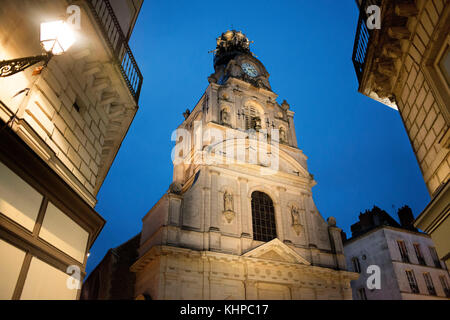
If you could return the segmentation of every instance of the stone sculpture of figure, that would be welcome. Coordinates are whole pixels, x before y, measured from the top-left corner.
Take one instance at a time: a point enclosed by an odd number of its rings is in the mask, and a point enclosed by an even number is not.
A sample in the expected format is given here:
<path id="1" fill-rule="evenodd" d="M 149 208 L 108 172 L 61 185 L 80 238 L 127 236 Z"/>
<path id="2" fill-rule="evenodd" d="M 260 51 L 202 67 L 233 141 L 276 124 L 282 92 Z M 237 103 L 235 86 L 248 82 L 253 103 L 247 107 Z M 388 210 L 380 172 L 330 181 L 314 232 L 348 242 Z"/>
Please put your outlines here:
<path id="1" fill-rule="evenodd" d="M 224 195 L 224 210 L 225 212 L 229 211 L 232 212 L 233 210 L 233 195 L 227 191 L 226 191 Z"/>
<path id="2" fill-rule="evenodd" d="M 301 225 L 300 218 L 300 211 L 297 207 L 293 206 L 291 207 L 292 225 L 292 226 L 298 237 L 303 230 L 303 226 Z"/>
<path id="3" fill-rule="evenodd" d="M 291 213 L 292 217 L 293 225 L 300 225 L 300 218 L 299 209 L 297 207 L 293 206 L 291 209 Z"/>
<path id="4" fill-rule="evenodd" d="M 183 113 L 184 118 L 187 119 L 189 117 L 190 113 L 191 113 L 189 109 L 185 109 L 187 110 Z"/>
<path id="5" fill-rule="evenodd" d="M 282 109 L 286 111 L 287 110 L 291 107 L 290 106 L 287 102 L 286 100 L 283 100 L 281 107 Z"/>
<path id="6" fill-rule="evenodd" d="M 256 130 L 260 130 L 261 128 L 261 119 L 259 117 L 255 117 L 254 120 L 254 129 Z"/>
<path id="7" fill-rule="evenodd" d="M 230 123 L 229 114 L 227 110 L 225 109 L 224 108 L 221 112 L 221 120 L 222 124 L 225 124 L 229 125 Z"/>
<path id="8" fill-rule="evenodd" d="M 280 143 L 286 143 L 287 141 L 286 132 L 284 128 L 282 127 L 280 127 L 279 132 L 279 139 Z"/>

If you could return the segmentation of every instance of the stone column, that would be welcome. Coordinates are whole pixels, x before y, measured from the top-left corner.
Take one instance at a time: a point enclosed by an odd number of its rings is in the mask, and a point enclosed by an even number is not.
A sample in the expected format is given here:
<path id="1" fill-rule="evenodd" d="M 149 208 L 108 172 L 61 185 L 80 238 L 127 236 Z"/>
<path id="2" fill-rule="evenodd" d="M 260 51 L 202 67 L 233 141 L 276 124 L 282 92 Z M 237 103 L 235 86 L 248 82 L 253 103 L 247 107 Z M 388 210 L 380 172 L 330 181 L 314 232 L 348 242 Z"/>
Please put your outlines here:
<path id="1" fill-rule="evenodd" d="M 245 293 L 245 299 L 248 300 L 257 300 L 258 298 L 257 286 L 257 282 L 254 280 L 248 280 L 248 279 L 244 281 Z"/>
<path id="2" fill-rule="evenodd" d="M 341 235 L 341 229 L 336 227 L 335 225 L 335 221 L 334 220 L 334 225 L 330 222 L 331 216 L 328 220 L 329 225 L 328 227 L 328 231 L 330 239 L 331 246 L 334 256 L 336 267 L 341 270 L 345 270 L 346 268 L 345 259 L 343 259 L 344 255 L 344 253 Z"/>
<path id="3" fill-rule="evenodd" d="M 219 212 L 218 199 L 218 178 L 220 174 L 219 172 L 214 170 L 210 170 L 211 179 L 210 198 L 210 215 L 211 219 L 210 224 L 210 230 L 218 231 L 219 229 L 219 216 L 221 213 Z"/>
<path id="4" fill-rule="evenodd" d="M 181 207 L 182 197 L 179 195 L 173 193 L 169 193 L 168 195 L 169 203 L 169 212 L 168 223 L 169 225 L 178 226 L 180 225 L 181 219 L 180 212 L 181 214 Z"/>
<path id="5" fill-rule="evenodd" d="M 204 250 L 209 250 L 209 238 L 207 233 L 209 230 L 211 224 L 210 203 L 210 188 L 208 187 L 203 187 L 202 194 L 203 192 L 203 202 L 204 200 L 203 209 L 203 223 L 201 231 L 204 232 L 203 246 Z"/>
<path id="6" fill-rule="evenodd" d="M 301 223 L 302 223 L 304 227 L 303 230 L 304 234 L 303 237 L 304 241 L 304 245 L 308 246 L 310 242 L 309 235 L 309 222 L 307 217 L 308 213 L 308 208 L 306 204 L 306 198 L 304 193 L 301 193 L 300 198 Z"/>
<path id="7" fill-rule="evenodd" d="M 278 205 L 275 208 L 275 214 L 277 229 L 277 235 L 279 239 L 279 240 L 283 242 L 288 234 L 289 226 L 288 221 L 290 221 L 290 217 L 287 216 L 291 214 L 286 210 L 286 205 L 284 197 L 284 195 L 286 192 L 286 188 L 282 187 L 277 187 L 279 201 L 277 201 Z M 274 203 L 275 205 L 275 200 Z"/>
<path id="8" fill-rule="evenodd" d="M 241 236 L 246 236 L 250 237 L 250 229 L 248 223 L 248 214 L 249 216 L 248 207 L 248 197 L 247 199 L 248 186 L 247 188 L 248 180 L 245 178 L 240 178 L 242 177 L 238 178 L 239 184 L 239 199 L 240 197 L 239 205 L 240 219 L 239 223 L 240 223 Z"/>
<path id="9" fill-rule="evenodd" d="M 305 208 L 306 222 L 307 224 L 305 229 L 307 229 L 308 243 L 309 246 L 314 245 L 312 246 L 317 247 L 317 243 L 315 235 L 317 227 L 315 217 L 312 215 L 314 214 L 311 207 L 310 195 L 308 194 L 304 194 L 302 198 L 303 198 Z"/>
<path id="10" fill-rule="evenodd" d="M 210 262 L 208 257 L 203 253 L 201 258 L 203 263 L 203 300 L 210 300 L 211 298 L 210 285 Z"/>
<path id="11" fill-rule="evenodd" d="M 289 142 L 293 147 L 297 147 L 297 139 L 295 130 L 294 119 L 293 121 L 294 112 L 289 110 L 288 109 L 287 113 L 289 125 Z"/>
<path id="12" fill-rule="evenodd" d="M 209 109 L 208 114 L 209 112 L 209 117 L 208 117 L 210 121 L 218 123 L 220 122 L 220 112 L 218 102 L 218 94 L 217 90 L 220 86 L 211 83 L 210 88 L 210 93 L 208 101 L 208 105 Z"/>

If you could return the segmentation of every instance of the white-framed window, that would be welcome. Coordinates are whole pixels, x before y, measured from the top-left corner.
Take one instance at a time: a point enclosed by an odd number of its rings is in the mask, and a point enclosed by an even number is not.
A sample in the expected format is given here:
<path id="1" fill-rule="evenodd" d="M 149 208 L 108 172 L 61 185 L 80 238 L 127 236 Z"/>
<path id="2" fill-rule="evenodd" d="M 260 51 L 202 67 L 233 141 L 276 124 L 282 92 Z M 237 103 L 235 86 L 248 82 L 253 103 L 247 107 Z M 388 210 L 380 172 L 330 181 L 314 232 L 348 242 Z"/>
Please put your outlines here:
<path id="1" fill-rule="evenodd" d="M 352 261 L 353 270 L 354 272 L 361 273 L 361 269 L 359 259 L 357 257 L 353 257 L 351 261 Z"/>
<path id="2" fill-rule="evenodd" d="M 436 295 L 436 291 L 430 274 L 428 273 L 423 273 L 424 278 L 428 291 L 430 295 Z"/>
<path id="3" fill-rule="evenodd" d="M 424 265 L 426 265 L 426 263 L 420 247 L 420 245 L 419 243 L 415 243 L 413 244 L 414 248 L 419 264 Z"/>
<path id="4" fill-rule="evenodd" d="M 440 275 L 439 277 L 442 287 L 447 298 L 450 298 L 450 288 L 448 284 L 447 279 L 445 275 Z"/>
<path id="5" fill-rule="evenodd" d="M 415 277 L 414 272 L 413 270 L 405 270 L 406 274 L 410 288 L 412 293 L 420 293 L 418 285 Z"/>
<path id="6" fill-rule="evenodd" d="M 402 261 L 406 263 L 410 263 L 408 252 L 405 242 L 402 240 L 397 240 L 397 242 L 401 257 Z"/>
<path id="7" fill-rule="evenodd" d="M 442 268 L 438 255 L 436 251 L 435 247 L 430 246 L 429 248 L 430 254 L 436 267 L 438 268 Z"/>
<path id="8" fill-rule="evenodd" d="M 245 129 L 247 130 L 252 129 L 257 130 L 261 129 L 262 121 L 259 113 L 256 108 L 252 106 L 247 106 L 249 107 L 246 107 L 244 112 L 245 120 Z"/>

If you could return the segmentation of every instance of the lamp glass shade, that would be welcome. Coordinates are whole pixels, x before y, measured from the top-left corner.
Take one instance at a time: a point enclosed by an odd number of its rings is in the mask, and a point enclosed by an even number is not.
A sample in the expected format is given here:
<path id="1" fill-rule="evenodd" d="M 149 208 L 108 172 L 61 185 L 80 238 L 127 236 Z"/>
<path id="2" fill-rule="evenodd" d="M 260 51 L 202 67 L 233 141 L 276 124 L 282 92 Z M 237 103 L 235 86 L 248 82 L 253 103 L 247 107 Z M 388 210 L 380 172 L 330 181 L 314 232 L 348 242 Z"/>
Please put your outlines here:
<path id="1" fill-rule="evenodd" d="M 57 21 L 47 22 L 41 23 L 41 29 L 40 40 L 43 47 L 45 51 L 50 52 L 55 55 L 59 55 L 65 52 L 72 46 L 75 41 L 75 37 L 74 33 L 68 24 L 61 20 Z"/>

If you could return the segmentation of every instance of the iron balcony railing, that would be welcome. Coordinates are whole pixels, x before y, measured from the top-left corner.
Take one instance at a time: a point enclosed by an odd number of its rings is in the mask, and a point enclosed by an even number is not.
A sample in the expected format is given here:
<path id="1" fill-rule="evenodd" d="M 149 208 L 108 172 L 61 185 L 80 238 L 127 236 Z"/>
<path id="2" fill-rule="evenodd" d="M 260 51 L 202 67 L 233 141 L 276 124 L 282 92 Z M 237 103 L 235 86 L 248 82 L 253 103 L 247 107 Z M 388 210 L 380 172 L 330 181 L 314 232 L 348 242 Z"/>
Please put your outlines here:
<path id="1" fill-rule="evenodd" d="M 363 0 L 359 8 L 360 10 L 357 27 L 354 45 L 352 58 L 355 70 L 359 83 L 360 83 L 363 75 L 367 57 L 367 52 L 369 47 L 372 34 L 372 30 L 368 30 L 367 24 L 368 16 L 366 10 L 371 5 L 378 5 L 379 1 L 375 0 Z"/>
<path id="2" fill-rule="evenodd" d="M 128 45 L 127 40 L 120 26 L 109 1 L 107 0 L 87 0 L 90 8 L 95 17 L 104 36 L 113 52 L 119 67 L 131 93 L 137 103 L 138 103 L 143 81 L 143 77 L 135 60 L 132 52 Z"/>

